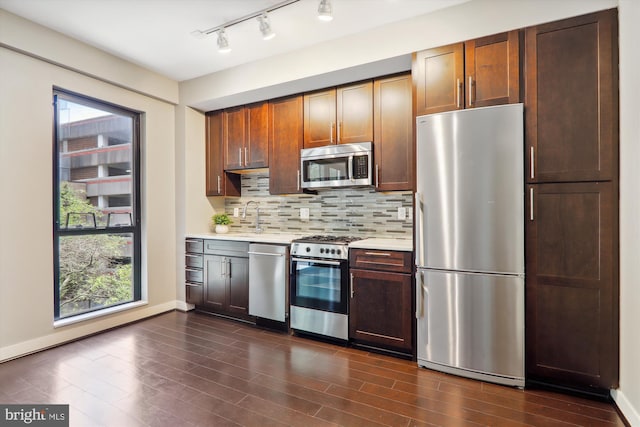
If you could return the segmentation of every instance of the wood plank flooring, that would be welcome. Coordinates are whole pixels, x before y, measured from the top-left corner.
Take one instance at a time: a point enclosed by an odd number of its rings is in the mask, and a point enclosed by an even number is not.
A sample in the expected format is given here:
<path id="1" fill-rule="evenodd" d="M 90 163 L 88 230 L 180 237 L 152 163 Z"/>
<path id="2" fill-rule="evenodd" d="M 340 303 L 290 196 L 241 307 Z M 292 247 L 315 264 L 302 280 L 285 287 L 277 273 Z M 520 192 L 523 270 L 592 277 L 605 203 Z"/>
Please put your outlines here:
<path id="1" fill-rule="evenodd" d="M 521 390 L 465 379 L 420 368 L 413 362 L 257 328 L 244 324 L 199 313 L 170 312 L 159 316 L 26 357 L 0 364 L 0 403 L 70 403 L 70 426 L 115 426 L 120 427 L 153 426 L 422 426 L 624 426 L 623 422 L 611 404 L 536 390 Z"/>

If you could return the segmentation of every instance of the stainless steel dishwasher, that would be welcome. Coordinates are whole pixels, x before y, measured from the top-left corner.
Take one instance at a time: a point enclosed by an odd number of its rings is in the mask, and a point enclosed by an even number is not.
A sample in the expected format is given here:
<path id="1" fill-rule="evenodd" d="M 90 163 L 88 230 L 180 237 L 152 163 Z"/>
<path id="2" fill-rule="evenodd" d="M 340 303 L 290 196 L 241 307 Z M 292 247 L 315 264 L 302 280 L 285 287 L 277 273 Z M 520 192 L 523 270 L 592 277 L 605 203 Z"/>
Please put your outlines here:
<path id="1" fill-rule="evenodd" d="M 288 273 L 289 259 L 289 246 L 285 246 L 273 244 L 267 244 L 251 243 L 249 250 L 249 314 L 261 318 L 284 322 L 288 316 L 289 303 L 288 299 L 289 277 Z"/>

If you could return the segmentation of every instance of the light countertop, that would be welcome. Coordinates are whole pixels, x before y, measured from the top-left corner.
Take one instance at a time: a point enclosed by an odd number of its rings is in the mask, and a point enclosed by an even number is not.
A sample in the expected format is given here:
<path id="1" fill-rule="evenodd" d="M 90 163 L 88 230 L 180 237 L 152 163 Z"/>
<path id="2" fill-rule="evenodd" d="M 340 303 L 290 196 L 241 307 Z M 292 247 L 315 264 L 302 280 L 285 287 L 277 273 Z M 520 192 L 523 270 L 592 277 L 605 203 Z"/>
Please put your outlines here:
<path id="1" fill-rule="evenodd" d="M 223 234 L 211 233 L 198 233 L 186 235 L 187 238 L 193 238 L 222 240 L 252 242 L 258 243 L 289 244 L 295 239 L 309 234 L 260 233 L 227 233 Z M 413 243 L 411 239 L 372 238 L 367 238 L 349 244 L 350 248 L 390 250 L 405 251 L 409 252 L 413 251 Z"/>
<path id="2" fill-rule="evenodd" d="M 257 233 L 227 233 L 223 234 L 211 233 L 199 233 L 197 234 L 187 234 L 186 238 L 196 238 L 207 239 L 222 240 L 239 241 L 260 243 L 289 244 L 296 238 L 302 237 L 302 235 L 293 234 Z"/>
<path id="3" fill-rule="evenodd" d="M 413 251 L 413 241 L 410 239 L 400 239 L 378 238 L 369 238 L 357 241 L 356 241 L 349 244 L 349 248 L 369 249 L 392 250 L 409 252 Z"/>

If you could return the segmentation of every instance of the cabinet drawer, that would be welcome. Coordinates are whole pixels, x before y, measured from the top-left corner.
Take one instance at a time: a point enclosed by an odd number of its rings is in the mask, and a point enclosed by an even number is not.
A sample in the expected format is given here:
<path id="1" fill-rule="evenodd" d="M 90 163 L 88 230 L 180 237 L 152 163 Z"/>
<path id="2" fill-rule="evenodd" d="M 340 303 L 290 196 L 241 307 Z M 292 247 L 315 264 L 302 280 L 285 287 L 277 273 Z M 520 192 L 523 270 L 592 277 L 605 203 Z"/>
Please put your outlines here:
<path id="1" fill-rule="evenodd" d="M 192 304 L 198 305 L 202 305 L 203 301 L 203 285 L 198 284 L 186 283 L 186 302 Z"/>
<path id="2" fill-rule="evenodd" d="M 185 280 L 188 282 L 199 283 L 203 283 L 203 271 L 198 269 L 192 269 L 188 268 L 186 269 L 185 270 Z"/>
<path id="3" fill-rule="evenodd" d="M 243 257 L 248 258 L 249 242 L 221 240 L 204 240 L 204 254 L 210 254 L 228 256 Z"/>
<path id="4" fill-rule="evenodd" d="M 389 251 L 366 249 L 350 249 L 350 268 L 355 268 L 371 270 L 378 270 L 395 272 L 412 273 L 412 253 L 401 251 Z"/>
<path id="5" fill-rule="evenodd" d="M 203 251 L 203 240 L 201 239 L 186 239 L 185 244 L 185 249 L 187 253 L 202 253 Z"/>
<path id="6" fill-rule="evenodd" d="M 187 268 L 202 269 L 203 267 L 203 255 L 199 255 L 187 254 L 185 256 L 185 265 Z"/>

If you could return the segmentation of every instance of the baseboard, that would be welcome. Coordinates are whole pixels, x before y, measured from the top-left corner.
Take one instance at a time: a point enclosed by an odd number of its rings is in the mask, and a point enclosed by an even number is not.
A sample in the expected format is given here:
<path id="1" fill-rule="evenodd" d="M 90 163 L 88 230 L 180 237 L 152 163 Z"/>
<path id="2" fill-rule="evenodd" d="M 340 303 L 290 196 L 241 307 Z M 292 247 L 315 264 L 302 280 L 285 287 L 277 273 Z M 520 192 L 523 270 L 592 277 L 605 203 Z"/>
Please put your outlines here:
<path id="1" fill-rule="evenodd" d="M 638 409 L 634 407 L 623 392 L 618 389 L 616 390 L 611 390 L 611 395 L 616 405 L 630 426 L 640 426 L 640 414 Z"/>
<path id="2" fill-rule="evenodd" d="M 0 363 L 23 356 L 50 348 L 116 327 L 169 311 L 176 309 L 177 301 L 173 300 L 168 302 L 152 306 L 146 306 L 124 311 L 108 316 L 93 319 L 67 326 L 63 328 L 52 329 L 52 333 L 43 336 L 0 348 Z"/>
<path id="3" fill-rule="evenodd" d="M 183 301 L 177 300 L 176 303 L 176 308 L 177 310 L 185 312 L 190 311 L 195 309 L 195 305 L 187 303 Z"/>

